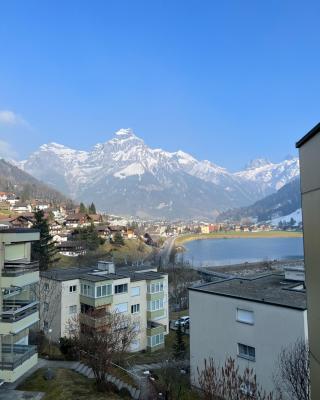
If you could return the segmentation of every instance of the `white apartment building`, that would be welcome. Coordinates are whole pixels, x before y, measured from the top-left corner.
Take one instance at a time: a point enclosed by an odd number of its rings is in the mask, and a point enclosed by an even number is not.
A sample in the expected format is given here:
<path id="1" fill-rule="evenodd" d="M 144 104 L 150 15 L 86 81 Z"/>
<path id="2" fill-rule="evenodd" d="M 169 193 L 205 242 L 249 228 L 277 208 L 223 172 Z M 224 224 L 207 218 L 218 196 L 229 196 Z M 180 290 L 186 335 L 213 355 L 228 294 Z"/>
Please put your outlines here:
<path id="1" fill-rule="evenodd" d="M 299 282 L 302 272 L 291 269 L 285 274 L 270 274 L 258 277 L 245 278 L 239 277 L 224 279 L 219 278 L 214 282 L 189 289 L 190 319 L 190 363 L 192 384 L 198 387 L 198 375 L 197 368 L 203 369 L 205 359 L 213 358 L 218 365 L 223 365 L 228 357 L 232 357 L 242 370 L 246 367 L 253 368 L 257 377 L 257 381 L 263 389 L 269 392 L 275 389 L 274 379 L 279 355 L 282 349 L 288 345 L 295 343 L 300 338 L 307 340 L 307 322 L 306 295 L 303 282 Z"/>
<path id="2" fill-rule="evenodd" d="M 41 285 L 43 296 L 41 303 L 40 322 L 41 329 L 54 341 L 58 341 L 60 337 L 68 336 L 70 321 L 79 314 L 80 322 L 95 328 L 103 327 L 107 313 L 116 311 L 125 315 L 131 316 L 132 320 L 136 326 L 138 334 L 135 340 L 131 345 L 131 351 L 138 351 L 147 349 L 154 351 L 164 346 L 164 338 L 169 329 L 168 310 L 168 274 L 158 272 L 154 269 L 139 267 L 134 267 L 121 268 L 116 271 L 113 263 L 103 261 L 98 263 L 98 267 L 61 269 L 46 271 L 41 273 Z"/>
<path id="3" fill-rule="evenodd" d="M 0 296 L 0 381 L 5 382 L 14 382 L 35 365 L 37 364 L 37 355 L 36 346 L 30 346 L 28 338 L 29 334 L 29 328 L 39 322 L 38 303 L 36 300 L 36 285 L 39 281 L 38 263 L 30 261 L 31 257 L 31 245 L 32 241 L 39 240 L 39 232 L 31 229 L 7 229 L 0 230 L 0 283 L 1 287 Z"/>

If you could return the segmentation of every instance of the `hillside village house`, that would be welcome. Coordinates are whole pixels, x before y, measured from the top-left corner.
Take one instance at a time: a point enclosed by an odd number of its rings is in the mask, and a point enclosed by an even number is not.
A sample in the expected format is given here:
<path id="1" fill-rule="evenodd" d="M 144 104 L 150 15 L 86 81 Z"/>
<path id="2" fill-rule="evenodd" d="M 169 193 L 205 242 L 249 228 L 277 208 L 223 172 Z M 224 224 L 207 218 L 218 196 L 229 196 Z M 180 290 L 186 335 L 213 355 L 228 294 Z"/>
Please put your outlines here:
<path id="1" fill-rule="evenodd" d="M 292 268 L 287 270 L 285 274 L 269 274 L 257 277 L 246 278 L 236 277 L 225 279 L 216 277 L 216 281 L 189 289 L 190 339 L 190 357 L 191 381 L 193 385 L 198 386 L 198 367 L 201 371 L 204 367 L 204 360 L 212 357 L 218 365 L 222 365 L 230 355 L 242 371 L 246 367 L 253 368 L 257 377 L 257 381 L 263 389 L 269 392 L 275 389 L 273 376 L 276 371 L 278 357 L 282 349 L 286 346 L 294 343 L 299 339 L 308 340 L 307 323 L 306 295 L 303 282 L 304 276 L 304 271 L 298 268 Z"/>
<path id="2" fill-rule="evenodd" d="M 295 145 L 299 148 L 300 161 L 302 204 L 303 227 L 304 235 L 304 246 L 306 273 L 306 280 L 308 303 L 308 315 L 309 337 L 311 372 L 311 394 L 312 400 L 316 400 L 320 399 L 320 343 L 319 339 L 320 335 L 320 264 L 320 248 L 319 237 L 320 215 L 320 124 L 318 124 Z"/>
<path id="3" fill-rule="evenodd" d="M 169 329 L 168 312 L 168 274 L 156 272 L 156 270 L 145 267 L 129 267 L 116 270 L 113 262 L 98 262 L 97 267 L 60 269 L 41 272 L 41 285 L 44 294 L 47 293 L 47 299 L 44 298 L 42 306 L 46 309 L 41 314 L 40 326 L 47 334 L 51 330 L 50 336 L 54 341 L 58 341 L 60 337 L 68 336 L 70 320 L 79 314 L 80 323 L 98 329 L 106 323 L 108 312 L 118 312 L 130 318 L 135 325 L 138 333 L 136 338 L 131 347 L 131 351 L 137 351 L 147 349 L 154 351 L 164 346 L 164 338 Z"/>
<path id="4" fill-rule="evenodd" d="M 31 242 L 39 239 L 39 232 L 34 230 L 26 229 L 15 229 L 7 228 L 0 231 L 0 282 L 1 286 L 0 297 L 0 302 L 1 306 L 0 311 L 1 316 L 0 323 L 0 382 L 14 382 L 37 364 L 37 354 L 36 347 L 29 345 L 29 328 L 38 322 L 39 318 L 38 307 L 38 303 L 35 299 L 35 292 L 34 288 L 39 280 L 38 263 L 30 261 L 31 247 Z"/>

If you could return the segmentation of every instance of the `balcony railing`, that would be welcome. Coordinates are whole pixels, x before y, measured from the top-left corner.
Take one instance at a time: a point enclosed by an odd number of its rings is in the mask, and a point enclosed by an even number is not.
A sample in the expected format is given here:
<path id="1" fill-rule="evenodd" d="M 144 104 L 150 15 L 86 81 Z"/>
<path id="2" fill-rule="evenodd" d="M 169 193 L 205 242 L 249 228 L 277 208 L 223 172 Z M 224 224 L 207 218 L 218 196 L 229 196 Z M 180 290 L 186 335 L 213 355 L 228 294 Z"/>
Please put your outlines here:
<path id="1" fill-rule="evenodd" d="M 80 323 L 88 326 L 95 329 L 100 328 L 101 328 L 108 325 L 109 322 L 110 324 L 110 318 L 109 314 L 102 315 L 100 316 L 96 315 L 96 316 L 88 314 L 82 313 L 79 314 Z"/>
<path id="2" fill-rule="evenodd" d="M 36 271 L 38 271 L 39 266 L 39 262 L 37 261 L 30 262 L 26 261 L 20 261 L 9 261 L 4 263 L 4 268 L 2 271 L 2 276 L 7 277 L 13 277 Z"/>
<path id="3" fill-rule="evenodd" d="M 13 370 L 15 369 L 29 359 L 38 352 L 36 346 L 24 345 L 10 345 L 4 344 L 6 345 L 2 345 L 2 349 L 0 359 L 0 369 L 5 370 Z"/>
<path id="4" fill-rule="evenodd" d="M 2 311 L 0 315 L 0 321 L 9 323 L 17 321 L 22 319 L 29 315 L 30 315 L 38 311 L 38 301 L 32 301 L 32 302 L 24 300 L 3 300 L 3 306 Z"/>

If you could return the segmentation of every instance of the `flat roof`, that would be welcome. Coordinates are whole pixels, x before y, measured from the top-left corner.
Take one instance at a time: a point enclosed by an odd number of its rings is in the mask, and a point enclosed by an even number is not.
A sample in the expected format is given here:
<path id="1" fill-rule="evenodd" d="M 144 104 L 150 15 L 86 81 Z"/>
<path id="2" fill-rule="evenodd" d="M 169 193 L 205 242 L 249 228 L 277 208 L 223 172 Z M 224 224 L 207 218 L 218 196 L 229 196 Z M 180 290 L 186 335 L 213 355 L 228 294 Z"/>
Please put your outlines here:
<path id="1" fill-rule="evenodd" d="M 301 285 L 301 282 L 297 282 L 285 280 L 285 274 L 270 274 L 252 277 L 233 277 L 225 279 L 221 279 L 207 284 L 189 288 L 190 291 L 197 291 L 210 294 L 234 298 L 277 306 L 305 310 L 307 309 L 306 294 L 305 290 L 297 290 L 293 288 Z"/>
<path id="2" fill-rule="evenodd" d="M 40 232 L 41 231 L 37 229 L 25 228 L 0 228 L 0 233 L 34 233 Z"/>
<path id="3" fill-rule="evenodd" d="M 131 271 L 126 268 L 116 268 L 116 273 L 104 273 L 107 271 L 100 270 L 96 267 L 74 267 L 72 268 L 61 268 L 53 269 L 41 272 L 41 276 L 48 277 L 46 278 L 61 281 L 66 281 L 76 279 L 81 279 L 89 281 L 96 282 L 107 280 L 114 280 L 118 279 L 129 278 L 133 281 L 152 280 L 161 279 L 166 273 L 155 272 L 155 271 L 137 272 L 133 270 Z M 101 274 L 97 274 L 98 271 Z"/>
<path id="4" fill-rule="evenodd" d="M 296 143 L 296 148 L 299 148 L 313 137 L 318 133 L 320 132 L 320 123 L 319 123 L 315 126 L 305 135 L 298 141 Z"/>

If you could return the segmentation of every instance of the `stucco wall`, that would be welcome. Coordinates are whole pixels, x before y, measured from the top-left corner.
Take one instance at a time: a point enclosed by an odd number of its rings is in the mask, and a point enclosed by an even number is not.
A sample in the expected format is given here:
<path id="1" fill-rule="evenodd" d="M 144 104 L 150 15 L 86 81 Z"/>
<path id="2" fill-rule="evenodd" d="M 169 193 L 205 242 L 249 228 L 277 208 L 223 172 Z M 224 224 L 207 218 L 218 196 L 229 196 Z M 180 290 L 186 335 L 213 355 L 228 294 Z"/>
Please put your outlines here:
<path id="1" fill-rule="evenodd" d="M 259 383 L 265 390 L 272 391 L 274 387 L 273 376 L 278 356 L 282 348 L 290 343 L 294 343 L 300 337 L 305 338 L 307 334 L 306 329 L 306 311 L 302 311 L 241 300 L 194 291 L 189 291 L 190 301 L 190 351 L 191 379 L 193 384 L 197 385 L 197 367 L 202 368 L 204 360 L 212 356 L 217 363 L 223 364 L 228 356 L 233 357 L 241 368 L 249 367 L 254 368 Z M 256 352 L 256 361 L 250 361 L 237 357 L 239 343 L 254 347 Z M 237 308 L 254 311 L 254 325 L 237 322 L 236 318 Z"/>

